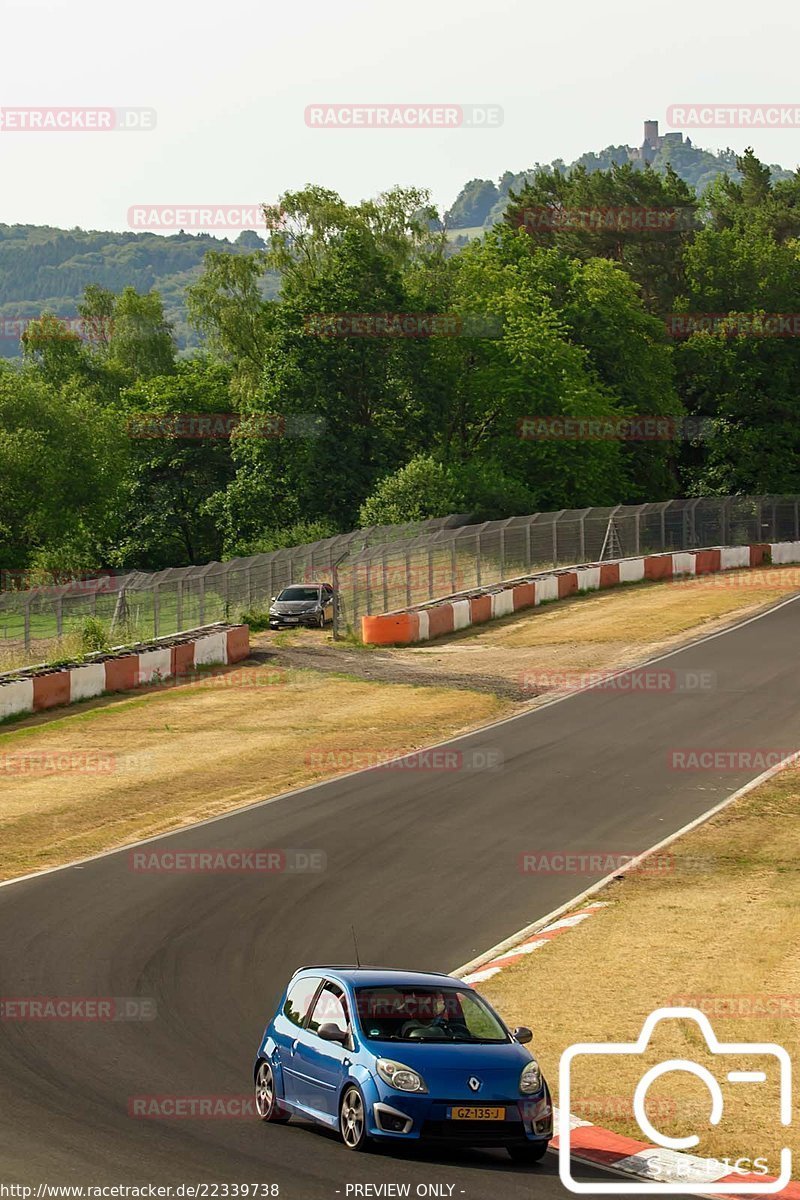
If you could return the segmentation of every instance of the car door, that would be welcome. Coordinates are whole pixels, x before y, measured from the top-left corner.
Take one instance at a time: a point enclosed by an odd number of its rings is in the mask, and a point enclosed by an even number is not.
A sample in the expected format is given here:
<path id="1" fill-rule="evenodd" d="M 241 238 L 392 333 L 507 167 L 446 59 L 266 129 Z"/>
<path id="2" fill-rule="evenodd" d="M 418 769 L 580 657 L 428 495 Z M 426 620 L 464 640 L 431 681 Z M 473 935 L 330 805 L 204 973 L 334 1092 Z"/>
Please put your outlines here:
<path id="1" fill-rule="evenodd" d="M 340 986 L 332 981 L 326 981 L 316 999 L 306 1027 L 298 1038 L 293 1057 L 295 1081 L 298 1091 L 299 1102 L 308 1108 L 334 1121 L 338 1118 L 338 1097 L 351 1062 L 351 1029 L 345 996 Z M 333 1024 L 346 1036 L 346 1044 L 322 1039 L 316 1031 L 324 1024 Z"/>
<path id="2" fill-rule="evenodd" d="M 332 617 L 333 609 L 333 589 L 328 585 L 324 585 L 322 593 L 322 601 L 324 608 L 326 619 Z"/>
<path id="3" fill-rule="evenodd" d="M 300 1082 L 295 1061 L 298 1040 L 310 1015 L 312 1006 L 323 981 L 321 977 L 309 975 L 300 977 L 289 986 L 283 1008 L 274 1021 L 273 1033 L 279 1052 L 279 1057 L 282 1073 L 285 1099 L 291 1103 L 302 1103 Z"/>

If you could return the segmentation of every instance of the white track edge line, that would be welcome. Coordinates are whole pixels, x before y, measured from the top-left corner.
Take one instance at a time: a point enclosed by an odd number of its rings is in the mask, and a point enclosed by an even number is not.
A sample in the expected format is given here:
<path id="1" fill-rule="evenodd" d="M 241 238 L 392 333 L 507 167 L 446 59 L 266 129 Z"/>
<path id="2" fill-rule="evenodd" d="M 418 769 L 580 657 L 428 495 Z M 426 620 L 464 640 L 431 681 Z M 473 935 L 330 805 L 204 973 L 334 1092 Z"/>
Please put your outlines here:
<path id="1" fill-rule="evenodd" d="M 376 767 L 365 767 L 253 802 L 218 815 L 112 848 L 71 862 L 50 867 L 8 880 L 0 881 L 0 889 L 59 872 L 81 867 L 92 862 L 167 838 L 238 816 L 253 809 L 298 796 L 369 772 Z M 488 731 L 534 715 L 548 708 L 572 699 L 602 685 L 598 684 L 580 691 L 568 692 L 534 708 L 510 715 L 473 730 L 397 756 L 384 763 L 398 762 L 413 755 L 457 743 L 466 739 L 481 736 Z M 622 668 L 606 677 L 615 678 L 674 656 L 722 636 L 732 633 L 768 616 L 800 598 L 800 592 L 742 621 L 737 622 L 723 629 L 687 643 L 654 658 Z"/>
<path id="2" fill-rule="evenodd" d="M 459 977 L 469 973 L 482 965 L 486 965 L 503 952 L 512 949 L 530 936 L 538 932 L 559 916 L 577 907 L 649 857 L 705 823 L 739 799 L 791 765 L 794 759 L 786 759 L 772 766 L 744 785 L 713 807 L 605 877 L 569 901 L 515 933 L 463 966 L 449 973 Z"/>

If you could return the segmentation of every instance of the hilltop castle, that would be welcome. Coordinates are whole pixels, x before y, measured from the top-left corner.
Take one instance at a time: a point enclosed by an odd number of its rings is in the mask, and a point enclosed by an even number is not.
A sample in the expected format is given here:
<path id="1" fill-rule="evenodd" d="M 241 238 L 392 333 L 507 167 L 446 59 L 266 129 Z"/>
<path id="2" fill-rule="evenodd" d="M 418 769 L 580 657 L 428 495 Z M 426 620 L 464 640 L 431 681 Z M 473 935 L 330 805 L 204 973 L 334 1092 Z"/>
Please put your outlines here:
<path id="1" fill-rule="evenodd" d="M 658 120 L 645 120 L 643 142 L 640 147 L 627 147 L 629 162 L 651 163 L 660 149 L 671 143 L 691 147 L 691 138 L 684 138 L 682 133 L 675 132 L 659 135 Z"/>

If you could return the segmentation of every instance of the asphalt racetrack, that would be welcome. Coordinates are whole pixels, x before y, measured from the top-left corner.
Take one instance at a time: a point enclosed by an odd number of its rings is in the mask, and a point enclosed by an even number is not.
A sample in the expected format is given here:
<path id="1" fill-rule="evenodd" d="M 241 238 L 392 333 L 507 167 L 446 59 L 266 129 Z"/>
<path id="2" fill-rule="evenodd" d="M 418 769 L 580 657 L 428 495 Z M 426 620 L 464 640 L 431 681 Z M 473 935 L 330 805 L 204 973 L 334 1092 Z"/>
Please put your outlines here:
<path id="1" fill-rule="evenodd" d="M 699 748 L 791 751 L 798 743 L 796 714 L 800 695 L 800 605 L 788 601 L 763 616 L 667 657 L 660 666 L 676 672 L 705 672 L 713 687 L 634 694 L 619 690 L 593 690 L 476 733 L 452 745 L 472 762 L 495 761 L 495 769 L 377 769 L 329 782 L 147 844 L 147 850 L 294 848 L 324 852 L 326 870 L 303 874 L 140 873 L 131 869 L 128 850 L 0 888 L 0 992 L 2 996 L 140 997 L 155 1002 L 155 1019 L 118 1022 L 0 1020 L 0 1181 L 30 1184 L 275 1183 L 286 1200 L 347 1197 L 347 1184 L 440 1184 L 443 1195 L 481 1199 L 564 1196 L 553 1154 L 537 1167 L 519 1169 L 500 1151 L 348 1154 L 333 1136 L 300 1123 L 266 1127 L 253 1118 L 208 1120 L 140 1119 L 128 1115 L 132 1096 L 249 1096 L 252 1061 L 261 1031 L 290 972 L 301 963 L 352 961 L 351 922 L 357 926 L 362 960 L 376 964 L 451 971 L 580 892 L 592 879 L 562 874 L 524 875 L 517 867 L 521 850 L 640 852 L 692 820 L 759 773 L 759 769 L 684 771 L 669 766 L 672 749 Z M 543 996 L 539 1022 L 547 1022 L 547 998 Z"/>

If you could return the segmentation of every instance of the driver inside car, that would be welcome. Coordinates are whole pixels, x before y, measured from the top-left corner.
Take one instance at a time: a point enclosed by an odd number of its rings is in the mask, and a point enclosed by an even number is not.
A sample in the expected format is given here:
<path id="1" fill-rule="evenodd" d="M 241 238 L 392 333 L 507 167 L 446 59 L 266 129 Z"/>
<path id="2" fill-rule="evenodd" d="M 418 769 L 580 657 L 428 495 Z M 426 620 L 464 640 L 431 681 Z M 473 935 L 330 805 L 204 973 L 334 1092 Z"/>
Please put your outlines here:
<path id="1" fill-rule="evenodd" d="M 401 1039 L 445 1038 L 455 1036 L 455 1029 L 450 1023 L 445 1000 L 441 994 L 409 997 L 406 1002 L 406 1009 L 417 1013 L 401 1025 L 400 1034 Z"/>

